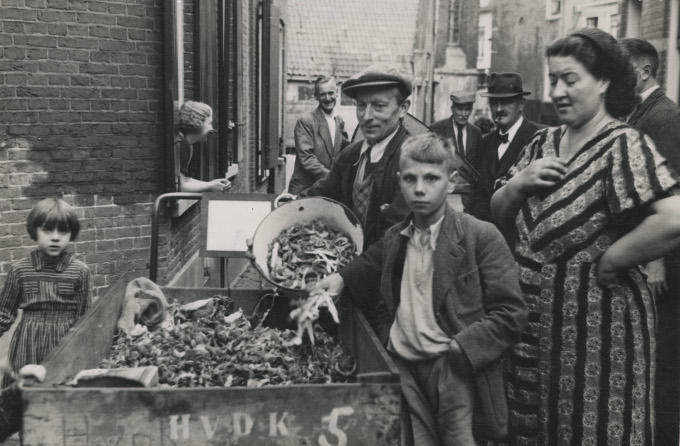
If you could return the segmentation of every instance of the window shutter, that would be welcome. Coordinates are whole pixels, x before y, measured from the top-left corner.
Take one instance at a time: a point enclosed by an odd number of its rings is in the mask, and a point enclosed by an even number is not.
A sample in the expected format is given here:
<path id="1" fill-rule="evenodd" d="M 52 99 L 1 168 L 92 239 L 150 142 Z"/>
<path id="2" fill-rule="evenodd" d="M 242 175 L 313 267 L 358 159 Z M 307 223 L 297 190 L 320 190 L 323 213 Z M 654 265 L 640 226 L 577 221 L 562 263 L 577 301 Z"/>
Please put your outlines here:
<path id="1" fill-rule="evenodd" d="M 280 134 L 282 114 L 281 91 L 281 81 L 283 74 L 281 55 L 281 17 L 279 7 L 273 4 L 273 0 L 264 0 L 264 34 L 263 42 L 264 46 L 263 51 L 263 91 L 265 95 L 263 116 L 265 120 L 264 127 L 265 162 L 266 168 L 276 168 L 281 150 L 282 135 Z"/>

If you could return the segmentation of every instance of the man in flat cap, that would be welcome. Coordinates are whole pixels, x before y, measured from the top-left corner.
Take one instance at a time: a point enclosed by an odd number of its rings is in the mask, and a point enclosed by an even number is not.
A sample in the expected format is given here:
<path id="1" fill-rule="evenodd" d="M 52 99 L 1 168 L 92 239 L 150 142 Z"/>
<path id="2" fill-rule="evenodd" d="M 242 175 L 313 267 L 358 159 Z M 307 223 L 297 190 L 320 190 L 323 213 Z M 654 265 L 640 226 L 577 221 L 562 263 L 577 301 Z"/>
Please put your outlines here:
<path id="1" fill-rule="evenodd" d="M 314 82 L 315 97 L 319 104 L 313 111 L 303 114 L 295 125 L 294 135 L 295 139 L 296 157 L 294 169 L 289 185 L 289 193 L 297 194 L 328 174 L 331 164 L 337 155 L 348 143 L 347 135 L 344 129 L 344 120 L 334 111 L 337 100 L 337 86 L 334 77 L 320 76 Z"/>
<path id="2" fill-rule="evenodd" d="M 343 93 L 356 100 L 356 115 L 365 140 L 352 143 L 343 149 L 332 166 L 328 176 L 318 181 L 302 194 L 310 196 L 322 196 L 337 200 L 352 209 L 362 221 L 364 232 L 365 247 L 380 239 L 387 229 L 405 217 L 409 211 L 399 187 L 397 174 L 401 145 L 410 134 L 401 123 L 411 103 L 408 98 L 412 90 L 411 79 L 393 67 L 378 64 L 369 67 L 353 76 L 343 84 Z"/>
<path id="3" fill-rule="evenodd" d="M 529 120 L 523 116 L 524 96 L 531 94 L 523 90 L 521 74 L 513 72 L 491 73 L 488 86 L 488 92 L 481 95 L 488 97 L 492 117 L 496 126 L 495 130 L 483 137 L 476 167 L 479 171 L 479 180 L 472 187 L 470 202 L 470 207 L 465 211 L 482 220 L 491 221 L 490 202 L 493 193 L 496 180 L 504 176 L 516 161 L 522 149 L 529 141 L 532 135 L 543 126 Z"/>
<path id="4" fill-rule="evenodd" d="M 459 156 L 466 159 L 473 167 L 477 167 L 477 158 L 482 138 L 481 130 L 473 124 L 468 122 L 469 117 L 472 111 L 475 100 L 475 92 L 468 92 L 464 91 L 454 93 L 450 95 L 452 113 L 450 117 L 436 122 L 431 125 L 431 130 L 442 138 L 452 141 L 452 145 Z M 464 193 L 461 197 L 464 209 L 469 209 L 470 205 L 470 197 L 469 193 Z"/>

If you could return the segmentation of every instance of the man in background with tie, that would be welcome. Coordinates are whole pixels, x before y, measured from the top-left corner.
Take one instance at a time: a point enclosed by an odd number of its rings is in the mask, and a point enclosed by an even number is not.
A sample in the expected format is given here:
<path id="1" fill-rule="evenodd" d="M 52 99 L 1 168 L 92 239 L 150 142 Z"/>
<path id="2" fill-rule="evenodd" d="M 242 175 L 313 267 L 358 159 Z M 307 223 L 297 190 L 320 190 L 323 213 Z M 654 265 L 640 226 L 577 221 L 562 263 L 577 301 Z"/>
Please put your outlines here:
<path id="1" fill-rule="evenodd" d="M 676 251 L 661 259 L 649 263 L 646 267 L 647 280 L 655 296 L 657 308 L 657 341 L 655 394 L 656 416 L 656 427 L 655 432 L 657 444 L 679 444 L 680 435 L 677 421 L 680 414 L 680 365 L 677 360 L 680 355 L 680 330 L 678 326 L 680 311 L 680 251 Z M 636 75 L 635 90 L 641 101 L 628 119 L 628 124 L 651 138 L 659 152 L 665 157 L 676 172 L 680 171 L 680 107 L 668 97 L 660 87 L 656 79 L 659 63 L 659 56 L 655 47 L 648 41 L 636 38 L 628 38 L 620 42 L 623 52 L 628 56 Z"/>
<path id="2" fill-rule="evenodd" d="M 302 195 L 323 196 L 339 201 L 354 211 L 363 224 L 365 247 L 380 239 L 388 228 L 405 217 L 409 211 L 399 187 L 397 174 L 401 145 L 410 134 L 401 123 L 410 105 L 409 96 L 413 90 L 410 78 L 393 67 L 377 63 L 354 75 L 343 84 L 343 93 L 356 100 L 356 114 L 364 140 L 353 142 L 341 151 L 331 168 L 328 176 L 318 181 Z"/>
<path id="3" fill-rule="evenodd" d="M 505 175 L 518 158 L 523 148 L 529 141 L 532 135 L 543 126 L 529 120 L 523 116 L 524 96 L 531 94 L 523 90 L 521 74 L 512 72 L 490 74 L 488 92 L 480 95 L 488 97 L 492 117 L 496 126 L 495 130 L 483 137 L 476 167 L 479 171 L 480 176 L 478 182 L 472 187 L 470 206 L 466 211 L 477 218 L 491 222 L 490 201 L 494 191 L 494 185 L 497 179 Z"/>
<path id="4" fill-rule="evenodd" d="M 452 113 L 450 117 L 442 120 L 437 121 L 430 126 L 431 130 L 440 137 L 451 141 L 451 145 L 455 150 L 457 155 L 467 160 L 473 167 L 477 168 L 477 159 L 482 138 L 481 130 L 476 126 L 468 122 L 469 117 L 472 111 L 475 100 L 475 92 L 457 92 L 450 95 Z M 462 203 L 465 210 L 470 208 L 470 193 L 463 193 L 461 196 Z"/>
<path id="5" fill-rule="evenodd" d="M 321 76 L 314 81 L 315 97 L 318 102 L 318 107 L 311 112 L 304 114 L 296 123 L 294 133 L 296 152 L 295 165 L 288 189 L 291 194 L 298 194 L 318 180 L 328 175 L 332 162 L 342 148 L 348 144 L 347 134 L 344 130 L 344 122 L 341 117 L 336 114 L 335 109 L 337 98 L 337 87 L 334 77 Z"/>

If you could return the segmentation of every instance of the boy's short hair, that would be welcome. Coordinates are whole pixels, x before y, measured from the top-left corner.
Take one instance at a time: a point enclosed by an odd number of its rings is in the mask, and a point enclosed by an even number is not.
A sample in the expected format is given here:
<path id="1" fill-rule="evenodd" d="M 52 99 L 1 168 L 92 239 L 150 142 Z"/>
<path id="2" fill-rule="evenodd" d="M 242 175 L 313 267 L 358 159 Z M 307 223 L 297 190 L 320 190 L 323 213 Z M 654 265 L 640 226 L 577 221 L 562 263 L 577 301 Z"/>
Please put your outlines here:
<path id="1" fill-rule="evenodd" d="M 401 148 L 401 153 L 399 162 L 400 170 L 403 160 L 408 159 L 416 162 L 440 165 L 444 165 L 450 175 L 455 170 L 454 165 L 453 151 L 449 142 L 439 137 L 432 132 L 426 132 L 417 135 L 411 136 L 404 141 Z"/>
<path id="2" fill-rule="evenodd" d="M 72 207 L 62 199 L 56 198 L 45 198 L 36 203 L 28 215 L 26 226 L 28 232 L 33 241 L 37 240 L 37 232 L 38 228 L 42 227 L 48 230 L 52 230 L 56 227 L 59 231 L 70 232 L 70 241 L 75 240 L 79 232 L 80 226 L 77 215 Z"/>
<path id="3" fill-rule="evenodd" d="M 178 122 L 179 130 L 184 133 L 200 131 L 206 119 L 213 114 L 210 106 L 204 103 L 195 101 L 185 101 L 181 106 L 178 112 Z"/>

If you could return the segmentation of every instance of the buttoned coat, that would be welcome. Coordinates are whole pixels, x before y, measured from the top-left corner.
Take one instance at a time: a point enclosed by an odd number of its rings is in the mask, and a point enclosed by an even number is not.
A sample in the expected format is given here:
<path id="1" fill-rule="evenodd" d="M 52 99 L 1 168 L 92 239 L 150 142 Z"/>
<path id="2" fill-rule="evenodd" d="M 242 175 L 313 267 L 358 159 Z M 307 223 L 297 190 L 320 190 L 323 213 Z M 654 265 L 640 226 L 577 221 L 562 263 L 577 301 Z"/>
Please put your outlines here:
<path id="1" fill-rule="evenodd" d="M 376 241 L 384 234 L 387 229 L 405 217 L 409 211 L 400 189 L 397 176 L 401 146 L 409 135 L 408 131 L 400 124 L 399 127 L 385 149 L 382 160 L 385 161 L 372 172 L 380 180 L 374 185 L 368 207 L 364 229 L 364 245 L 367 246 Z M 353 209 L 352 193 L 363 141 L 356 141 L 343 149 L 333 165 L 328 176 L 318 181 L 311 187 L 299 195 L 306 196 L 322 196 L 336 200 Z"/>
<path id="2" fill-rule="evenodd" d="M 476 167 L 480 174 L 479 179 L 471 188 L 470 207 L 465 210 L 477 218 L 486 221 L 491 221 L 490 203 L 496 180 L 505 175 L 518 158 L 524 147 L 530 140 L 533 134 L 544 126 L 531 121 L 525 118 L 502 157 L 498 158 L 499 137 L 497 129 L 483 137 Z"/>
<path id="3" fill-rule="evenodd" d="M 473 370 L 481 416 L 476 423 L 487 429 L 493 429 L 499 436 L 507 422 L 507 410 L 500 364 L 500 359 L 505 351 L 518 340 L 527 323 L 527 309 L 520 289 L 518 267 L 503 237 L 495 226 L 447 207 L 434 252 L 432 298 L 436 321 L 444 332 L 459 343 Z M 400 302 L 401 283 L 408 238 L 400 233 L 408 224 L 410 217 L 389 229 L 381 240 L 374 244 L 340 272 L 352 297 L 360 307 L 368 311 L 371 319 L 379 321 L 377 331 L 383 343 L 387 342 L 389 330 Z M 366 283 L 373 289 L 379 281 L 380 296 L 362 294 Z"/>
<path id="4" fill-rule="evenodd" d="M 297 194 L 328 174 L 334 160 L 338 154 L 348 143 L 347 135 L 344 129 L 344 121 L 340 116 L 336 116 L 336 127 L 334 145 L 332 141 L 329 128 L 322 109 L 318 107 L 311 112 L 306 113 L 297 121 L 294 131 L 294 135 L 296 150 L 296 158 L 293 173 L 289 185 L 289 193 Z"/>
<path id="5" fill-rule="evenodd" d="M 456 124 L 452 116 L 448 118 L 437 121 L 430 126 L 430 129 L 436 134 L 442 138 L 452 140 L 453 146 L 458 154 L 463 155 L 476 169 L 480 147 L 482 140 L 482 134 L 480 129 L 472 123 L 466 123 L 466 134 L 464 151 L 461 151 L 457 143 L 457 135 L 454 134 L 453 129 Z"/>

